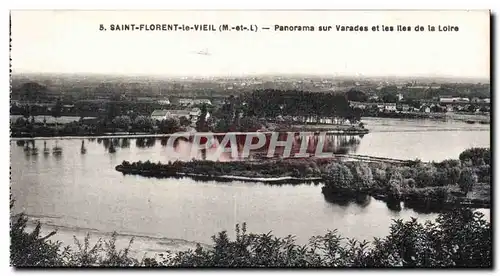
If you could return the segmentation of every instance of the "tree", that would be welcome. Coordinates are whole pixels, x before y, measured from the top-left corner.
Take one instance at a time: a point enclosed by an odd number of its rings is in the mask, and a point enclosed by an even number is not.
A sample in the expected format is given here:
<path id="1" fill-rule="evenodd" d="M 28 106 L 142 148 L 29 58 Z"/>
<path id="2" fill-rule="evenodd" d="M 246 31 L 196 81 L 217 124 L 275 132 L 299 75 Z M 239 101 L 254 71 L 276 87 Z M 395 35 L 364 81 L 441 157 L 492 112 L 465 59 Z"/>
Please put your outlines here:
<path id="1" fill-rule="evenodd" d="M 19 91 L 21 94 L 21 98 L 28 101 L 39 101 L 44 98 L 46 98 L 46 92 L 48 91 L 47 87 L 38 83 L 34 82 L 27 82 L 22 85 L 19 89 L 13 89 L 13 93 L 15 90 L 15 92 Z"/>
<path id="2" fill-rule="evenodd" d="M 476 174 L 471 168 L 467 168 L 463 169 L 460 175 L 458 182 L 459 185 L 461 190 L 466 193 L 472 190 L 473 186 L 477 183 L 478 179 L 477 175 Z"/>
<path id="3" fill-rule="evenodd" d="M 121 109 L 119 101 L 116 99 L 111 99 L 107 104 L 106 109 L 107 113 L 106 114 L 108 120 L 111 120 L 116 117 L 122 114 Z"/>
<path id="4" fill-rule="evenodd" d="M 133 124 L 133 126 L 141 131 L 145 131 L 146 132 L 152 130 L 154 123 L 152 118 L 147 116 L 137 116 L 134 121 Z"/>
<path id="5" fill-rule="evenodd" d="M 22 110 L 22 114 L 25 119 L 28 119 L 32 114 L 32 110 L 31 106 L 27 105 L 23 106 Z"/>
<path id="6" fill-rule="evenodd" d="M 384 103 L 396 103 L 398 101 L 398 97 L 396 95 L 392 94 L 391 94 L 385 93 L 387 94 L 383 94 L 381 98 Z"/>
<path id="7" fill-rule="evenodd" d="M 225 118 L 220 118 L 222 119 L 218 119 L 215 125 L 215 131 L 218 132 L 225 132 L 229 131 L 231 127 L 231 123 L 226 120 Z"/>
<path id="8" fill-rule="evenodd" d="M 57 131 L 57 118 L 61 117 L 62 113 L 62 109 L 63 107 L 62 103 L 60 99 L 59 98 L 54 106 L 51 110 L 51 114 L 55 119 L 56 129 Z"/>
<path id="9" fill-rule="evenodd" d="M 59 99 L 58 99 L 53 107 L 52 107 L 51 111 L 51 115 L 56 118 L 61 117 L 62 113 L 63 105 L 61 100 Z"/>
<path id="10" fill-rule="evenodd" d="M 363 92 L 353 88 L 354 89 L 350 89 L 347 93 L 346 91 L 346 97 L 348 101 L 362 102 L 366 102 L 368 100 L 368 96 Z"/>
<path id="11" fill-rule="evenodd" d="M 324 178 L 326 183 L 326 187 L 333 188 L 350 188 L 354 180 L 354 177 L 349 168 L 345 165 L 341 163 L 330 163 L 325 169 L 325 173 Z"/>
<path id="12" fill-rule="evenodd" d="M 373 184 L 374 181 L 371 169 L 370 168 L 366 163 L 355 163 L 353 174 L 355 182 L 358 184 L 358 189 L 364 189 L 371 188 Z"/>
<path id="13" fill-rule="evenodd" d="M 167 118 L 167 119 L 160 121 L 158 125 L 159 127 L 159 131 L 162 133 L 169 133 L 167 134 L 178 132 L 180 129 L 180 120 L 177 118 Z M 185 117 L 180 117 L 183 118 Z"/>
<path id="14" fill-rule="evenodd" d="M 477 108 L 475 105 L 472 104 L 467 107 L 467 111 L 472 112 L 476 112 Z"/>
<path id="15" fill-rule="evenodd" d="M 462 152 L 459 156 L 460 161 L 464 162 L 468 160 L 470 160 L 471 161 L 473 165 L 479 165 L 483 162 L 487 164 L 490 164 L 491 156 L 491 152 L 489 148 L 471 148 Z"/>
<path id="16" fill-rule="evenodd" d="M 482 112 L 488 112 L 491 110 L 487 107 L 485 106 L 481 106 L 483 107 L 480 107 L 479 111 Z"/>
<path id="17" fill-rule="evenodd" d="M 207 113 L 208 115 L 207 108 L 207 107 L 204 103 L 201 107 L 201 112 L 197 122 L 196 123 L 196 127 L 197 131 L 201 132 L 205 132 L 208 131 L 208 127 L 206 123 Z"/>
<path id="18" fill-rule="evenodd" d="M 422 165 L 417 167 L 417 174 L 415 178 L 416 184 L 420 187 L 427 187 L 434 186 L 435 184 L 436 177 L 438 172 L 436 167 L 432 165 Z"/>
<path id="19" fill-rule="evenodd" d="M 187 118 L 183 116 L 181 118 L 180 116 L 179 122 L 180 126 L 189 126 L 191 125 L 191 121 Z"/>
<path id="20" fill-rule="evenodd" d="M 238 131 L 248 132 L 252 132 L 257 130 L 261 128 L 262 126 L 259 121 L 256 117 L 244 117 L 240 119 L 238 129 L 240 130 Z"/>
<path id="21" fill-rule="evenodd" d="M 112 123 L 114 126 L 114 127 L 122 129 L 128 131 L 130 126 L 132 122 L 129 116 L 123 115 L 124 116 L 119 116 L 115 117 L 112 121 Z"/>
<path id="22" fill-rule="evenodd" d="M 18 117 L 14 123 L 14 125 L 19 126 L 25 126 L 27 122 L 27 120 L 22 117 L 19 117 L 19 119 Z"/>
<path id="23" fill-rule="evenodd" d="M 381 89 L 381 98 L 384 103 L 396 103 L 398 100 L 397 94 L 398 92 L 398 88 L 395 86 L 386 86 Z"/>
<path id="24" fill-rule="evenodd" d="M 60 242 L 52 242 L 47 239 L 56 234 L 55 230 L 44 236 L 40 236 L 41 226 L 40 222 L 37 223 L 35 229 L 30 233 L 26 231 L 28 219 L 23 213 L 11 217 L 10 226 L 10 237 L 11 241 L 10 250 L 10 260 L 11 264 L 17 267 L 36 266 L 59 266 L 63 264 L 59 254 Z M 14 206 L 14 201 L 11 194 L 10 203 L 10 209 L 12 210 Z"/>

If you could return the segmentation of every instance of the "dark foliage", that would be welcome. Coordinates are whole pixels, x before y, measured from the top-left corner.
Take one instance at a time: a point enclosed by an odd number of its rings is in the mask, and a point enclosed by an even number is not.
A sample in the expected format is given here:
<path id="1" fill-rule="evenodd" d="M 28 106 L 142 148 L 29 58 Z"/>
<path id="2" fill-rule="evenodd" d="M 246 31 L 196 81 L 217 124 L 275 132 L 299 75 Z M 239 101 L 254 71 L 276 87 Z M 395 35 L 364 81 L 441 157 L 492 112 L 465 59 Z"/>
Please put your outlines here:
<path id="1" fill-rule="evenodd" d="M 127 248 L 119 251 L 116 247 L 116 233 L 107 241 L 98 240 L 92 247 L 88 234 L 83 243 L 75 238 L 76 251 L 68 247 L 63 248 L 59 242 L 53 243 L 39 236 L 40 226 L 32 233 L 25 232 L 26 218 L 21 215 L 15 224 L 11 225 L 11 264 L 16 267 L 32 266 L 107 267 L 125 267 L 129 266 L 152 267 L 166 266 L 171 267 L 463 267 L 488 268 L 492 266 L 491 225 L 483 219 L 483 214 L 465 209 L 457 209 L 450 212 L 440 214 L 436 222 L 427 222 L 423 224 L 414 219 L 407 221 L 395 220 L 391 226 L 389 235 L 381 239 L 375 239 L 372 243 L 343 238 L 335 231 L 328 231 L 325 235 L 313 236 L 307 245 L 297 245 L 293 236 L 277 237 L 271 233 L 263 234 L 247 233 L 246 224 L 236 226 L 236 238 L 232 241 L 225 230 L 212 237 L 213 247 L 205 248 L 198 245 L 196 249 L 173 253 L 168 251 L 153 257 L 144 257 L 140 260 L 129 256 L 132 240 Z"/>

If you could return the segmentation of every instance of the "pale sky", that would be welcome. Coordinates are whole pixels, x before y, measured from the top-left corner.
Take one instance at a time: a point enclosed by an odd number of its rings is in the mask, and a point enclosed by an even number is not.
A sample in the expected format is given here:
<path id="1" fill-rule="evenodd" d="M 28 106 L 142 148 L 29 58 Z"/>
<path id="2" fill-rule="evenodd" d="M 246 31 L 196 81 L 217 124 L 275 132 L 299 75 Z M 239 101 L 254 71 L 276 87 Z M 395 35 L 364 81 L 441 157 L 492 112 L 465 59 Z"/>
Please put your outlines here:
<path id="1" fill-rule="evenodd" d="M 15 73 L 81 73 L 202 76 L 260 74 L 302 74 L 388 76 L 435 76 L 489 78 L 490 68 L 490 20 L 488 11 L 12 11 L 12 68 Z M 145 31 L 99 32 L 99 24 L 103 24 L 109 28 L 109 24 L 175 24 L 185 24 L 226 24 L 254 24 L 260 27 L 267 26 L 272 29 L 255 32 L 167 32 Z M 424 25 L 426 32 L 372 32 L 371 27 L 375 25 Z M 369 32 L 318 32 L 318 26 L 360 25 L 369 27 Z M 273 30 L 275 25 L 302 25 L 315 26 L 315 32 L 277 32 Z M 429 32 L 426 27 L 430 24 L 459 26 L 459 32 Z M 206 48 L 211 55 L 196 54 Z"/>

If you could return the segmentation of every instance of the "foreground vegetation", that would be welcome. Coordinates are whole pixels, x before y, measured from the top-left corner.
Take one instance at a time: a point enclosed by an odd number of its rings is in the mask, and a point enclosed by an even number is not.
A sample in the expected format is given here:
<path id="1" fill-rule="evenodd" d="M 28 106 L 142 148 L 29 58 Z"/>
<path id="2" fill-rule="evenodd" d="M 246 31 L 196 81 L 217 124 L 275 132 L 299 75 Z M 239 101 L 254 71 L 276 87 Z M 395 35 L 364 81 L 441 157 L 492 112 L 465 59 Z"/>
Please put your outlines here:
<path id="1" fill-rule="evenodd" d="M 458 160 L 446 160 L 441 162 L 427 163 L 416 161 L 405 164 L 394 164 L 371 162 L 361 162 L 355 161 L 341 162 L 337 160 L 321 159 L 300 159 L 245 161 L 219 162 L 194 160 L 189 162 L 177 161 L 165 164 L 146 162 L 124 162 L 115 168 L 125 174 L 135 174 L 154 177 L 173 177 L 181 175 L 201 176 L 214 179 L 227 175 L 242 177 L 259 178 L 271 178 L 289 177 L 303 179 L 318 179 L 325 184 L 322 189 L 326 197 L 356 198 L 360 194 L 370 195 L 387 202 L 397 210 L 401 200 L 410 206 L 424 210 L 439 209 L 446 206 L 465 205 L 478 208 L 489 208 L 490 204 L 491 170 L 490 162 L 491 158 L 491 150 L 484 148 L 471 148 L 461 153 Z"/>
<path id="2" fill-rule="evenodd" d="M 56 234 L 55 231 L 44 237 L 40 235 L 41 228 L 39 222 L 32 232 L 26 230 L 27 218 L 21 214 L 11 224 L 10 232 L 11 238 L 11 265 L 18 267 L 51 267 L 55 266 L 64 267 L 198 267 L 463 267 L 486 268 L 492 267 L 492 258 L 491 227 L 480 212 L 474 212 L 469 209 L 457 209 L 450 212 L 440 214 L 436 221 L 422 223 L 413 218 L 409 221 L 395 220 L 390 227 L 390 235 L 370 242 L 344 238 L 335 231 L 328 231 L 325 235 L 313 236 L 307 245 L 297 245 L 293 236 L 277 237 L 271 233 L 263 234 L 247 233 L 245 223 L 241 228 L 236 224 L 236 239 L 230 239 L 226 231 L 220 232 L 212 237 L 213 245 L 209 248 L 204 248 L 198 245 L 196 249 L 178 252 L 167 251 L 161 254 L 136 258 L 130 255 L 133 239 L 127 248 L 120 249 L 116 248 L 116 234 L 108 241 L 99 240 L 94 246 L 90 244 L 88 234 L 82 243 L 75 237 L 76 248 L 64 247 L 61 242 L 48 240 Z"/>

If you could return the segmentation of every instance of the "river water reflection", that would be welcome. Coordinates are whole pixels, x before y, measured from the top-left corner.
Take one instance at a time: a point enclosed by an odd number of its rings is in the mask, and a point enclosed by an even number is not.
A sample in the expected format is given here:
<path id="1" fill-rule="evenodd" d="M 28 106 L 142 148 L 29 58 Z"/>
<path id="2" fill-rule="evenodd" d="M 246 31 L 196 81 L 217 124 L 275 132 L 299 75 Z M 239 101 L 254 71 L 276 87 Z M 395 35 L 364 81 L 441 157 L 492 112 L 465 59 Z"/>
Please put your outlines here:
<path id="1" fill-rule="evenodd" d="M 12 193 L 16 200 L 16 211 L 22 211 L 48 225 L 69 231 L 101 233 L 114 231 L 147 237 L 164 237 L 183 240 L 210 243 L 210 236 L 221 230 L 227 230 L 231 233 L 236 223 L 247 222 L 249 231 L 260 232 L 272 231 L 279 236 L 294 234 L 300 243 L 305 243 L 310 236 L 325 233 L 327 229 L 336 229 L 344 236 L 370 240 L 375 236 L 387 235 L 391 219 L 417 217 L 424 219 L 434 219 L 436 214 L 419 214 L 410 208 L 392 212 L 384 203 L 372 198 L 358 203 L 353 202 L 342 204 L 326 200 L 321 192 L 321 185 L 314 184 L 273 186 L 258 183 L 232 182 L 197 182 L 189 178 L 177 179 L 159 179 L 122 175 L 113 168 L 124 160 L 164 162 L 174 159 L 174 151 L 190 152 L 189 144 L 182 142 L 176 145 L 176 149 L 166 147 L 166 143 L 158 139 L 136 139 L 92 140 L 86 139 L 84 143 L 85 153 L 81 151 L 81 140 L 48 140 L 45 147 L 49 149 L 44 155 L 44 141 L 36 141 L 35 145 L 39 150 L 37 155 L 29 154 L 21 143 L 11 142 L 11 181 Z M 363 137 L 333 138 L 335 151 L 341 146 L 351 153 L 405 159 L 440 160 L 457 157 L 460 152 L 471 146 L 490 147 L 489 125 L 470 125 L 458 122 L 387 120 L 370 119 L 364 121 L 371 132 Z M 53 154 L 52 149 L 57 146 L 62 149 L 62 154 Z M 188 160 L 194 157 L 187 154 L 181 159 Z M 143 245 L 146 250 L 152 247 Z M 208 152 L 206 158 L 211 159 Z"/>

